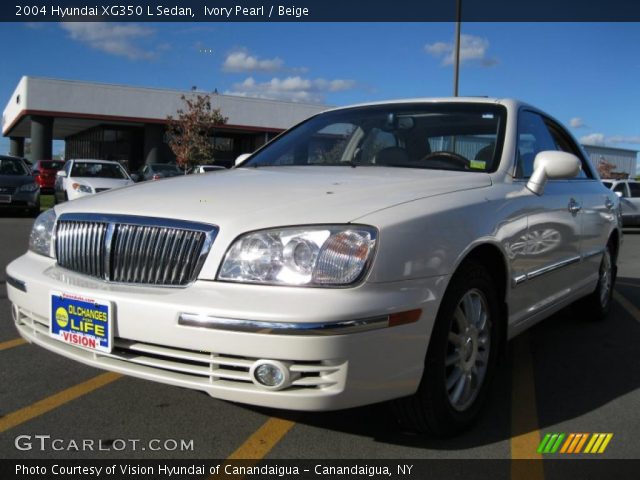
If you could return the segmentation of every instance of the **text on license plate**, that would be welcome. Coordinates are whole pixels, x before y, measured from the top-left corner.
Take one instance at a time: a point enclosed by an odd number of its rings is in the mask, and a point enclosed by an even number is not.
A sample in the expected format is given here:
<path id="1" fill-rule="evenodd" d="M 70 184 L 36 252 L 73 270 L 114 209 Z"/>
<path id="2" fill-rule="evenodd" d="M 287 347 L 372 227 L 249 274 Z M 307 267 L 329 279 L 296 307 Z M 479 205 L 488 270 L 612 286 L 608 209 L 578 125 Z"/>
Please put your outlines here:
<path id="1" fill-rule="evenodd" d="M 112 336 L 110 314 L 110 303 L 101 300 L 91 299 L 59 292 L 51 292 L 51 301 L 50 335 L 66 343 L 97 351 L 110 352 L 112 347 Z"/>

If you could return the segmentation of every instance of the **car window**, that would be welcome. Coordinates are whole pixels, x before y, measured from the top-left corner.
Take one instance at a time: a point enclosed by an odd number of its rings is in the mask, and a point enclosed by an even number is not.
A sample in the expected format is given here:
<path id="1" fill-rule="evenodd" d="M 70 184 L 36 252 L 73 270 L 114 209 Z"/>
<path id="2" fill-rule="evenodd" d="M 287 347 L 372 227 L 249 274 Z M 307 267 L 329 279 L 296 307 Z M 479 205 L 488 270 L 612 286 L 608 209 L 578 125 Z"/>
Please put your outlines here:
<path id="1" fill-rule="evenodd" d="M 403 105 L 376 105 L 331 111 L 311 118 L 274 140 L 244 163 L 243 167 L 288 166 L 373 166 L 487 172 L 496 170 L 501 155 L 506 121 L 506 109 L 500 105 L 476 104 L 445 104 L 437 105 L 408 103 Z"/>
<path id="2" fill-rule="evenodd" d="M 612 184 L 613 183 L 604 181 L 602 182 L 605 187 L 609 189 L 611 189 L 612 185 Z"/>
<path id="3" fill-rule="evenodd" d="M 73 162 L 66 162 L 63 168 L 67 175 L 68 177 L 70 173 L 70 172 Z"/>
<path id="4" fill-rule="evenodd" d="M 628 184 L 630 192 L 630 196 L 634 198 L 636 198 L 640 197 L 640 183 L 630 182 Z"/>
<path id="5" fill-rule="evenodd" d="M 63 167 L 64 163 L 65 162 L 59 161 L 43 161 L 39 163 L 39 168 L 42 169 L 52 169 L 59 170 Z"/>
<path id="6" fill-rule="evenodd" d="M 533 166 L 535 157 L 540 151 L 556 150 L 556 146 L 554 141 L 541 116 L 531 111 L 524 110 L 519 113 L 518 130 L 518 137 L 516 167 L 516 178 L 529 178 L 533 172 Z"/>
<path id="7" fill-rule="evenodd" d="M 564 129 L 548 118 L 545 118 L 545 123 L 553 139 L 555 146 L 555 150 L 566 152 L 574 155 L 581 161 L 581 169 L 577 176 L 571 178 L 580 179 L 592 178 L 591 169 L 587 164 L 582 153 L 579 148 Z"/>
<path id="8" fill-rule="evenodd" d="M 30 171 L 28 169 L 22 161 L 16 158 L 5 158 L 0 158 L 0 175 L 6 175 L 17 176 L 30 175 Z"/>
<path id="9" fill-rule="evenodd" d="M 75 161 L 71 173 L 71 177 L 92 178 L 126 179 L 127 177 L 122 168 L 118 164 L 90 162 L 81 162 Z"/>
<path id="10" fill-rule="evenodd" d="M 627 193 L 626 184 L 624 183 L 618 183 L 613 189 L 614 192 L 620 192 L 624 198 L 625 197 L 629 195 Z"/>

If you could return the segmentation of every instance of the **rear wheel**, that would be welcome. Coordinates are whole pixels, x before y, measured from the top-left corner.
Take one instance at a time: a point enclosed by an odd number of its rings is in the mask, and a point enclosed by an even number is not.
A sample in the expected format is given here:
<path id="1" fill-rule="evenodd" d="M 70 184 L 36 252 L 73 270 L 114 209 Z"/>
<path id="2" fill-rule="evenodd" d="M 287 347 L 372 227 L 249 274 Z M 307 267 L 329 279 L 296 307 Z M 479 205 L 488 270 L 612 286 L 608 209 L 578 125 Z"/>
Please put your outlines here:
<path id="1" fill-rule="evenodd" d="M 418 390 L 413 396 L 397 400 L 394 407 L 398 421 L 406 429 L 442 437 L 450 436 L 470 427 L 477 418 L 485 399 L 489 385 L 495 369 L 499 339 L 499 325 L 501 312 L 492 278 L 485 268 L 477 264 L 469 262 L 461 267 L 452 280 L 443 299 L 434 327 L 426 357 L 424 373 Z"/>

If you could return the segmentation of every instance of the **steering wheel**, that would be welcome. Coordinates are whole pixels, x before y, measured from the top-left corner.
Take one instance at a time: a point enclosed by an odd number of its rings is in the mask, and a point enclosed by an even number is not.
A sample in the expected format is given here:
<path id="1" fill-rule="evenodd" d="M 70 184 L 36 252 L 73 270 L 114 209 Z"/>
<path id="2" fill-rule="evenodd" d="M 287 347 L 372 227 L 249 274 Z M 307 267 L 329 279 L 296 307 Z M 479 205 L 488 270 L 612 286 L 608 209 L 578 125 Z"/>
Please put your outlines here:
<path id="1" fill-rule="evenodd" d="M 467 169 L 470 165 L 470 161 L 462 155 L 453 152 L 447 151 L 436 151 L 428 154 L 422 158 L 422 161 L 429 161 L 434 160 L 437 158 L 441 158 L 448 162 L 454 163 L 463 168 Z"/>

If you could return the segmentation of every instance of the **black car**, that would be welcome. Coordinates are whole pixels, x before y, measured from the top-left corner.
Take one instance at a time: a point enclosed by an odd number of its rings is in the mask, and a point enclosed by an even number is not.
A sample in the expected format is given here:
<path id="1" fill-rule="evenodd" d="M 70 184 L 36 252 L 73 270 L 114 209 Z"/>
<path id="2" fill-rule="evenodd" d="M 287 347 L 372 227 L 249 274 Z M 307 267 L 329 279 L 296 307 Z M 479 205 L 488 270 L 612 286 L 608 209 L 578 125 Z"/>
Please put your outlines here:
<path id="1" fill-rule="evenodd" d="M 25 210 L 34 216 L 40 213 L 40 188 L 32 175 L 30 170 L 21 158 L 8 156 L 0 155 L 0 209 L 16 209 Z"/>

